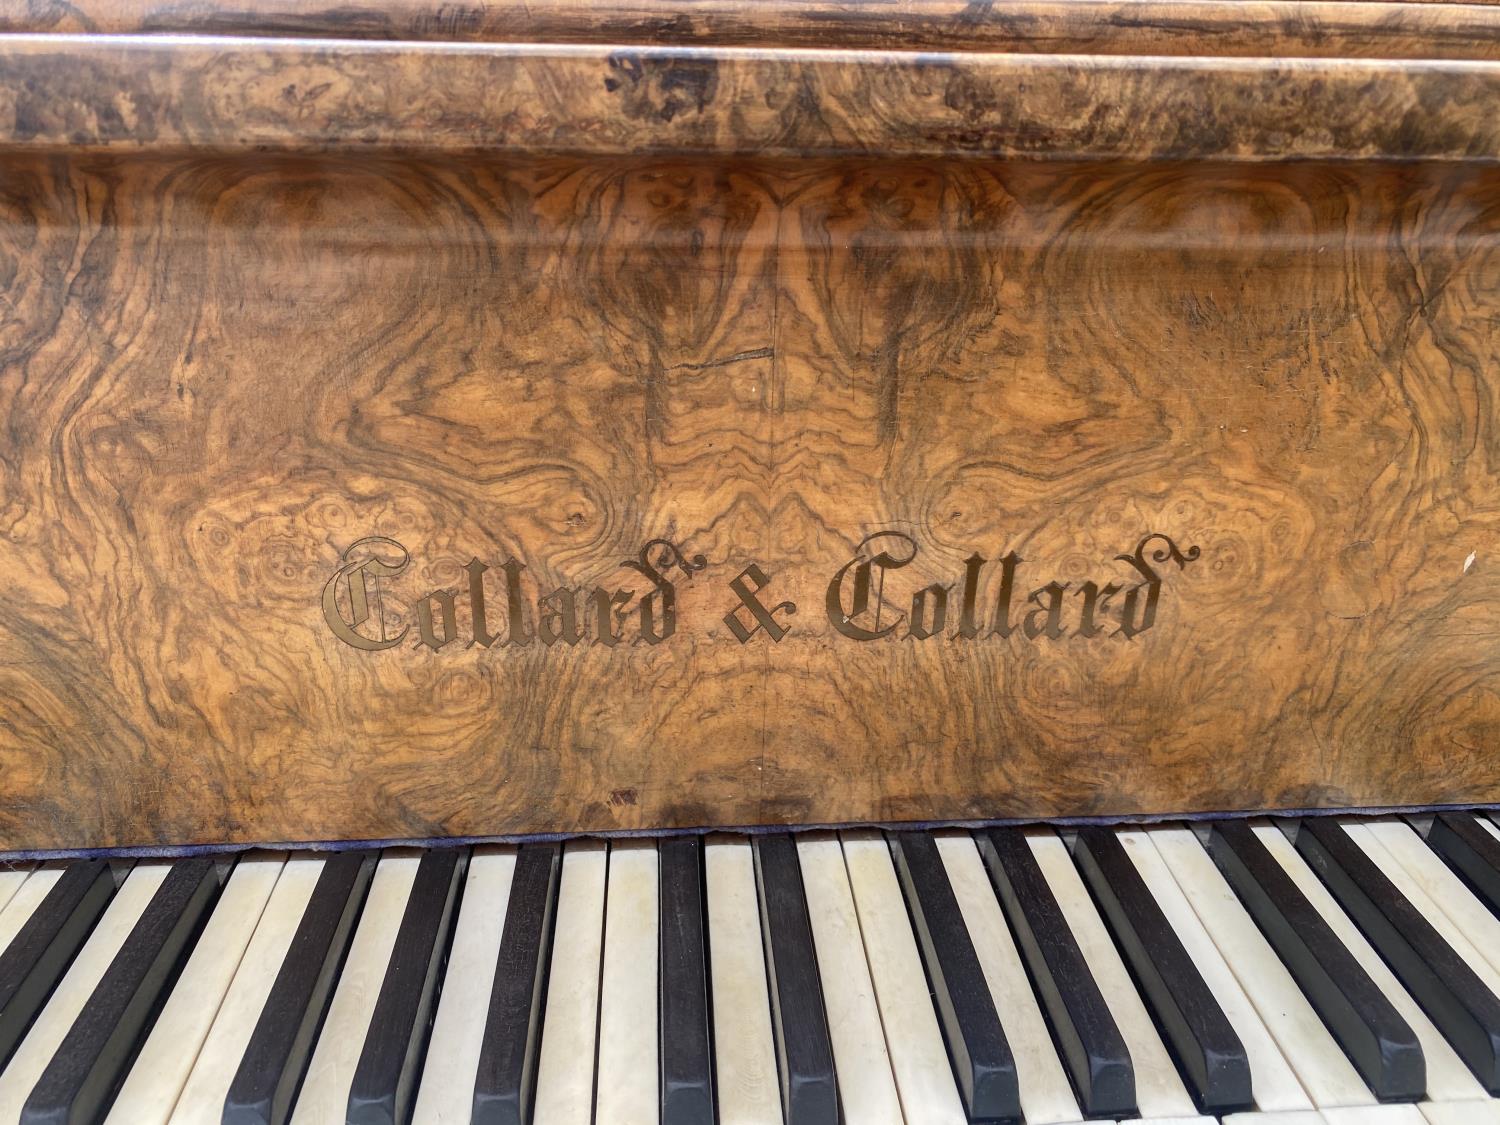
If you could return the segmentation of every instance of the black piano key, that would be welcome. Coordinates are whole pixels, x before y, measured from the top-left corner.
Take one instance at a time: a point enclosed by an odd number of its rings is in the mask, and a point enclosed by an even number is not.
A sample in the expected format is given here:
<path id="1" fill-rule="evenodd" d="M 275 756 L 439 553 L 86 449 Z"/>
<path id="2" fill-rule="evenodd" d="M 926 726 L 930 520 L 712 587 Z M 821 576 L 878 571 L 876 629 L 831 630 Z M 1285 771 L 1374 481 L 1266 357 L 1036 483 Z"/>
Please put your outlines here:
<path id="1" fill-rule="evenodd" d="M 303 1077 L 378 858 L 375 851 L 349 851 L 328 856 L 230 1086 L 222 1117 L 223 1125 L 282 1125 L 288 1119 Z"/>
<path id="2" fill-rule="evenodd" d="M 964 1103 L 971 1121 L 1009 1120 L 1020 1115 L 1019 1089 L 1016 1065 L 999 1020 L 993 1000 L 936 843 L 929 831 L 890 833 L 888 839 Z"/>
<path id="3" fill-rule="evenodd" d="M 1204 1114 L 1252 1107 L 1253 1100 L 1249 1060 L 1240 1039 L 1112 830 L 1091 827 L 1080 829 L 1073 855 L 1108 921 L 1119 945 Z"/>
<path id="4" fill-rule="evenodd" d="M 1421 1046 L 1413 1030 L 1244 821 L 1226 821 L 1213 826 L 1208 846 L 1211 856 L 1315 1010 L 1373 1093 L 1383 1101 L 1416 1101 L 1426 1093 L 1426 1068 Z"/>
<path id="5" fill-rule="evenodd" d="M 22 1125 L 75 1125 L 98 1120 L 107 1109 L 163 1001 L 167 989 L 220 888 L 220 872 L 214 859 L 198 858 L 174 863 L 37 1082 L 22 1109 Z"/>
<path id="6" fill-rule="evenodd" d="M 0 1068 L 7 1064 L 114 895 L 117 884 L 109 863 L 95 860 L 70 863 L 0 957 Z"/>
<path id="7" fill-rule="evenodd" d="M 1496 914 L 1500 914 L 1500 841 L 1484 829 L 1472 813 L 1440 813 L 1434 819 L 1427 841 L 1466 881 Z"/>
<path id="8" fill-rule="evenodd" d="M 1491 1095 L 1500 1094 L 1500 1001 L 1337 822 L 1326 818 L 1307 818 L 1297 833 L 1296 847 L 1461 1058 Z"/>
<path id="9" fill-rule="evenodd" d="M 428 850 L 421 856 L 350 1088 L 347 1125 L 400 1125 L 408 1119 L 419 1066 L 424 1054 L 441 967 L 446 954 L 455 900 L 466 864 L 459 848 Z"/>
<path id="10" fill-rule="evenodd" d="M 796 844 L 788 833 L 755 836 L 753 845 L 785 1125 L 839 1125 L 839 1104 L 833 1057 Z"/>
<path id="11" fill-rule="evenodd" d="M 561 856 L 560 844 L 523 845 L 518 852 L 485 1026 L 473 1097 L 472 1125 L 526 1125 L 530 1118 L 538 1056 L 544 994 Z M 651 1034 L 651 1030 L 643 1027 L 640 1034 Z"/>
<path id="12" fill-rule="evenodd" d="M 1126 1043 L 1023 833 L 1008 828 L 977 833 L 978 845 L 1052 1027 L 1085 1114 L 1091 1117 L 1131 1117 L 1137 1113 L 1134 1067 Z"/>
<path id="13" fill-rule="evenodd" d="M 659 845 L 659 1058 L 662 1125 L 713 1125 L 715 1119 L 710 1042 L 701 842 L 697 837 L 664 839 Z"/>

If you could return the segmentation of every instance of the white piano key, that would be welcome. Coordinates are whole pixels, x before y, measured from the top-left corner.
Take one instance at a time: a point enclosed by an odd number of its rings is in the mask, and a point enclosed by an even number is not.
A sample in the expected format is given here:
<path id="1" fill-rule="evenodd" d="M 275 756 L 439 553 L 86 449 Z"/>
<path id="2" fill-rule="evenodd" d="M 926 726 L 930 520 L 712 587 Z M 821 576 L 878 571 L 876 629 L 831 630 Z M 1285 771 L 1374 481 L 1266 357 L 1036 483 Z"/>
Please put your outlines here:
<path id="1" fill-rule="evenodd" d="M 1500 840 L 1500 827 L 1498 827 L 1484 814 L 1480 812 L 1475 819 L 1483 830 L 1487 832 L 1498 840 Z"/>
<path id="2" fill-rule="evenodd" d="M 0 1121 L 18 1122 L 24 1103 L 57 1050 L 172 866 L 169 862 L 144 862 L 135 864 L 0 1077 Z"/>
<path id="3" fill-rule="evenodd" d="M 1377 1101 L 1220 872 L 1194 833 L 1186 827 L 1173 826 L 1148 829 L 1148 834 L 1207 933 L 1316 1108 L 1373 1105 Z M 1252 1070 L 1258 1099 L 1260 1088 L 1253 1055 Z M 1307 1107 L 1266 1107 L 1285 1110 Z"/>
<path id="4" fill-rule="evenodd" d="M 659 1118 L 658 1007 L 658 952 L 659 912 L 658 856 L 653 840 L 624 840 L 610 845 L 600 1006 L 596 1120 L 617 1125 L 655 1125 Z"/>
<path id="5" fill-rule="evenodd" d="M 228 1091 L 324 865 L 321 856 L 291 856 L 283 866 L 176 1103 L 170 1119 L 172 1125 L 219 1125 Z"/>
<path id="6" fill-rule="evenodd" d="M 1387 847 L 1381 834 L 1376 833 L 1372 825 L 1352 820 L 1340 820 L 1349 835 L 1397 889 L 1466 963 L 1491 991 L 1500 996 L 1500 972 L 1479 950 L 1464 931 L 1434 899 L 1432 892 L 1444 893 L 1440 885 L 1427 883 L 1425 877 L 1413 876 L 1403 862 Z M 1392 822 L 1391 829 L 1405 829 L 1425 851 L 1425 844 L 1403 824 Z M 1403 838 L 1400 832 L 1388 831 L 1383 834 L 1399 842 Z M 1459 883 L 1459 889 L 1465 896 L 1470 893 Z M 1433 859 L 1441 865 L 1435 854 Z"/>
<path id="7" fill-rule="evenodd" d="M 9 946 L 62 876 L 71 861 L 52 861 L 35 868 L 15 891 L 0 912 L 0 952 Z"/>
<path id="8" fill-rule="evenodd" d="M 1215 1118 L 1207 1116 L 1196 1115 L 1192 1116 L 1179 1116 L 1123 1119 L 1118 1125 L 1219 1125 Z"/>
<path id="9" fill-rule="evenodd" d="M 856 830 L 840 834 L 858 919 L 898 1091 L 907 1125 L 965 1125 L 964 1111 L 940 1029 L 888 845 L 879 831 Z"/>
<path id="10" fill-rule="evenodd" d="M 590 1125 L 594 1095 L 593 1064 L 599 1015 L 599 988 L 608 864 L 608 846 L 602 841 L 579 840 L 566 844 L 562 859 L 538 1074 L 533 1118 L 540 1125 Z"/>
<path id="11" fill-rule="evenodd" d="M 1429 901 L 1474 948 L 1492 973 L 1500 969 L 1500 921 L 1438 854 L 1434 852 L 1409 824 L 1393 818 L 1363 821 L 1364 830 L 1380 843 L 1402 868 L 1406 878 L 1419 888 Z"/>
<path id="12" fill-rule="evenodd" d="M 346 1118 L 351 1085 L 421 857 L 419 849 L 394 848 L 383 851 L 370 885 L 370 889 L 292 1115 L 292 1125 L 326 1125 Z"/>
<path id="13" fill-rule="evenodd" d="M 235 865 L 211 914 L 106 1118 L 106 1125 L 159 1125 L 168 1121 L 205 1042 L 286 859 L 285 853 L 272 852 L 247 855 Z"/>
<path id="14" fill-rule="evenodd" d="M 1482 1087 L 1385 964 L 1281 830 L 1272 823 L 1252 824 L 1252 830 L 1411 1028 L 1420 1042 L 1427 1067 L 1427 1095 L 1434 1102 L 1485 1100 L 1486 1094 Z"/>
<path id="15" fill-rule="evenodd" d="M 1050 830 L 1028 832 L 1028 842 L 1130 1052 L 1135 1072 L 1138 1107 L 1146 1120 L 1161 1118 L 1194 1118 L 1196 1109 L 1095 907 L 1062 840 Z"/>
<path id="16" fill-rule="evenodd" d="M 1256 1108 L 1265 1111 L 1307 1110 L 1314 1107 L 1257 1013 L 1194 912 L 1145 829 L 1122 829 L 1116 834 L 1148 888 L 1239 1037 L 1249 1060 Z"/>
<path id="17" fill-rule="evenodd" d="M 473 851 L 465 876 L 459 913 L 412 1118 L 413 1125 L 465 1125 L 470 1120 L 478 1064 L 510 894 L 517 852 L 514 846 L 480 846 Z"/>
<path id="18" fill-rule="evenodd" d="M 0 914 L 36 869 L 33 863 L 20 863 L 15 865 L 6 865 L 0 868 Z"/>
<path id="19" fill-rule="evenodd" d="M 1313 1111 L 1298 1111 L 1282 1113 L 1251 1113 L 1235 1115 L 1222 1119 L 1223 1125 L 1332 1125 L 1337 1122 L 1341 1125 L 1426 1125 L 1416 1106 L 1408 1104 L 1373 1104 L 1368 1106 L 1348 1107 L 1334 1107 Z"/>
<path id="20" fill-rule="evenodd" d="M 842 847 L 835 834 L 816 832 L 798 835 L 796 843 L 823 994 L 827 1022 L 845 1116 L 848 1121 L 881 1125 L 902 1125 L 903 1118 L 874 987 L 871 978 Z"/>
<path id="21" fill-rule="evenodd" d="M 1425 1102 L 1418 1106 L 1427 1125 L 1500 1125 L 1500 1102 L 1493 1100 L 1439 1103 Z"/>
<path id="22" fill-rule="evenodd" d="M 1429 1125 L 1418 1106 L 1404 1104 L 1361 1107 L 1349 1107 L 1329 1108 L 1320 1111 L 1327 1125 Z"/>
<path id="23" fill-rule="evenodd" d="M 767 1125 L 781 1122 L 781 1104 L 752 847 L 747 837 L 711 835 L 704 847 L 715 1058 L 715 1077 L 720 1125 Z"/>
<path id="24" fill-rule="evenodd" d="M 960 832 L 936 832 L 936 844 L 988 984 L 1008 1043 L 1016 1062 L 1022 1109 L 1027 1125 L 1052 1125 L 1079 1121 L 1083 1117 L 1037 1001 L 1000 905 L 971 835 Z"/>

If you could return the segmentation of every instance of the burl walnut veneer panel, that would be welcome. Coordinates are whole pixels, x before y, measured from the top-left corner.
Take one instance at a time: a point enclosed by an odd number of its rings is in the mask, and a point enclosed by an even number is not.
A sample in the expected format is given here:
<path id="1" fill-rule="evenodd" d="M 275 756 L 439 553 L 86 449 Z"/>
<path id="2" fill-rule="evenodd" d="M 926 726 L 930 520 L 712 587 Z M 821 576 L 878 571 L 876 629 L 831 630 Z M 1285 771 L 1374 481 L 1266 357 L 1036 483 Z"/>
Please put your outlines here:
<path id="1" fill-rule="evenodd" d="M 1482 167 L 483 161 L 46 157 L 8 159 L 0 202 L 0 848 L 415 837 L 675 826 L 1048 816 L 1500 800 L 1500 494 L 1496 491 L 1500 177 Z"/>
<path id="2" fill-rule="evenodd" d="M 646 46 L 552 43 L 426 43 L 236 37 L 0 34 L 0 157 L 12 151 L 148 153 L 384 152 L 524 158 L 536 155 L 698 157 L 1226 160 L 1416 160 L 1463 163 L 1500 163 L 1500 62 L 1447 59 L 1420 38 L 1407 42 L 1413 58 L 1202 57 Z M 1500 42 L 1494 27 L 1480 45 Z"/>

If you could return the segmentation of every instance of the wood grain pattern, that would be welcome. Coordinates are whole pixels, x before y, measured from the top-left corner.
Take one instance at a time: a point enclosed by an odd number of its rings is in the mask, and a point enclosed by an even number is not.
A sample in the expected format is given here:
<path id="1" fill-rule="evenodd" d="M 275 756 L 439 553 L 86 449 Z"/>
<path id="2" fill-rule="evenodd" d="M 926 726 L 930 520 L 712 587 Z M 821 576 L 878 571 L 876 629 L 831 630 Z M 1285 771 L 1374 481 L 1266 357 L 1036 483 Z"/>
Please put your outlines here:
<path id="1" fill-rule="evenodd" d="M 389 44 L 324 40 L 0 35 L 0 150 L 221 151 L 401 151 L 436 153 L 850 157 L 943 157 L 1182 160 L 1399 159 L 1494 162 L 1500 155 L 1500 63 L 1452 60 L 1203 58 L 668 47 L 620 48 L 548 44 Z"/>
<path id="2" fill-rule="evenodd" d="M 524 3 L 453 3 L 448 0 L 385 0 L 335 4 L 325 0 L 242 0 L 234 5 L 186 0 L 0 0 L 0 32 L 87 34 L 193 34 L 359 38 L 417 41 L 590 43 L 615 45 L 740 46 L 1145 55 L 1496 59 L 1500 54 L 1500 14 L 1488 3 L 1375 3 L 1351 0 L 1017 0 L 1002 4 L 949 0 L 780 0 L 770 3 L 741 0 L 528 0 Z"/>
<path id="3" fill-rule="evenodd" d="M 980 818 L 1500 800 L 1500 509 L 1496 488 L 1500 177 L 1482 165 L 878 162 L 50 155 L 9 154 L 0 193 L 0 848 L 463 835 L 675 826 Z M 893 615 L 920 584 L 960 586 L 968 555 L 1023 557 L 1018 589 L 1129 578 L 1117 557 L 1153 530 L 1202 555 L 1165 578 L 1156 626 L 1136 637 L 1067 635 L 920 639 L 850 640 L 823 613 L 828 581 L 868 533 L 907 533 L 921 553 L 885 590 Z M 653 537 L 668 537 L 707 565 L 676 580 L 678 632 L 662 644 L 471 646 L 465 563 L 490 564 L 491 627 L 500 632 L 502 562 L 523 561 L 533 629 L 538 592 L 626 584 L 621 565 Z M 319 598 L 352 542 L 376 534 L 401 542 L 412 563 L 383 585 L 382 624 L 412 631 L 389 651 L 359 652 L 333 638 Z M 786 637 L 737 640 L 723 618 L 739 604 L 728 583 L 753 560 L 768 575 L 765 602 L 796 601 Z M 433 653 L 419 643 L 413 604 L 432 588 L 455 591 L 458 640 Z"/>

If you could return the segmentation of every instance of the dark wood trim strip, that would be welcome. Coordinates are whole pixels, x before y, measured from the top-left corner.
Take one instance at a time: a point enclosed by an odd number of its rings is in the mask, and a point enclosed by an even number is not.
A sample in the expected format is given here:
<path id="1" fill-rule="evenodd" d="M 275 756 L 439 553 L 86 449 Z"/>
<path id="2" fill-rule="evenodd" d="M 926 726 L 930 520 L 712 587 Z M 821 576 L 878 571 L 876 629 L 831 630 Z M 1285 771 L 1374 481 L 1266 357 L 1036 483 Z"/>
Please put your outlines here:
<path id="1" fill-rule="evenodd" d="M 426 848 L 468 848 L 496 844 L 527 844 L 561 842 L 579 839 L 658 839 L 726 833 L 754 836 L 771 834 L 839 831 L 864 828 L 898 832 L 949 829 L 977 830 L 1050 826 L 1061 831 L 1089 826 L 1105 827 L 1180 823 L 1207 824 L 1229 820 L 1264 819 L 1279 823 L 1322 817 L 1367 817 L 1500 810 L 1500 805 L 1480 803 L 1421 806 L 1377 806 L 1172 812 L 1131 815 L 972 818 L 956 820 L 865 820 L 725 825 L 522 833 L 444 837 L 399 837 L 353 840 L 302 840 L 259 843 L 240 841 L 171 845 L 13 849 L 0 852 L 0 865 L 67 859 L 171 859 L 210 855 L 234 855 L 258 848 L 315 853 L 331 853 L 348 850 L 375 851 L 393 847 Z"/>

